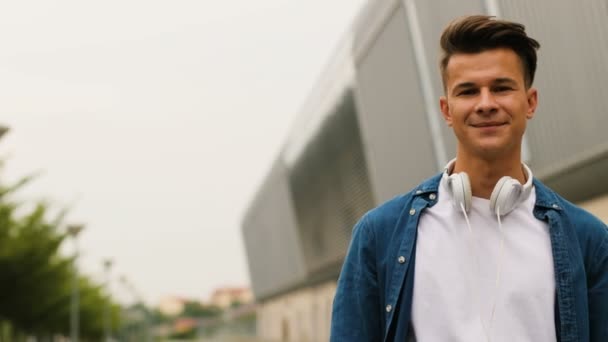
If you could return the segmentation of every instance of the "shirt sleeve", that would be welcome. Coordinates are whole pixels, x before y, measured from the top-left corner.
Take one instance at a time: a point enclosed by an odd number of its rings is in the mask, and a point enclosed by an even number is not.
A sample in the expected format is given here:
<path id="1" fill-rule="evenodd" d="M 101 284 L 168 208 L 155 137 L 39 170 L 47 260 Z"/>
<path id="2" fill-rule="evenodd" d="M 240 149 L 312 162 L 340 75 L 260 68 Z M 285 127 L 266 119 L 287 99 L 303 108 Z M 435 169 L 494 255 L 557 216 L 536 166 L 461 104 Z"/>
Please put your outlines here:
<path id="1" fill-rule="evenodd" d="M 341 271 L 333 304 L 330 342 L 381 341 L 383 335 L 381 325 L 381 318 L 379 314 L 379 293 L 374 233 L 369 224 L 367 216 L 365 216 L 354 226 L 351 242 Z"/>

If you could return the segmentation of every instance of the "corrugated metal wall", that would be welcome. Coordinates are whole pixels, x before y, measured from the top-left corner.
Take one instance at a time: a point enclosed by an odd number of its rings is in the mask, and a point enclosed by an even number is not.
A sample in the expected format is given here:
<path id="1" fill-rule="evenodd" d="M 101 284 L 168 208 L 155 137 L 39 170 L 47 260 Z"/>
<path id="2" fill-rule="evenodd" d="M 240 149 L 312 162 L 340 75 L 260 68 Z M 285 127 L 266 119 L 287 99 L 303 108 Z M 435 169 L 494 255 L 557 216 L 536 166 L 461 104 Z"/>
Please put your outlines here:
<path id="1" fill-rule="evenodd" d="M 360 216 L 373 207 L 373 203 L 362 140 L 356 114 L 357 108 L 354 99 L 354 69 L 352 61 L 350 36 L 346 36 L 338 46 L 326 68 L 302 107 L 301 113 L 282 150 L 279 160 L 250 207 L 243 223 L 243 230 L 256 297 L 261 300 L 302 286 L 334 279 L 342 264 L 350 239 L 352 228 Z M 274 273 L 274 260 L 281 257 L 281 252 L 300 257 L 295 271 L 286 273 L 282 262 L 280 272 Z M 281 210 L 289 210 L 289 225 L 271 216 L 282 215 Z M 281 238 L 297 237 L 297 244 L 289 243 L 282 247 Z M 264 243 L 273 233 L 277 236 Z M 256 280 L 263 284 L 257 287 Z M 286 236 L 285 229 L 291 230 Z"/>
<path id="2" fill-rule="evenodd" d="M 398 1 L 394 6 L 389 6 L 382 15 L 377 16 L 375 22 L 366 22 L 357 29 L 356 36 L 368 38 L 356 41 L 354 48 L 356 69 L 358 113 L 370 172 L 370 179 L 376 204 L 381 203 L 407 190 L 436 171 L 435 159 L 424 106 L 411 44 L 406 23 L 404 10 Z"/>
<path id="3" fill-rule="evenodd" d="M 339 267 L 345 255 L 351 235 L 352 228 L 356 222 L 373 204 L 361 139 L 356 114 L 356 108 L 352 92 L 348 88 L 331 113 L 326 118 L 319 130 L 289 171 L 289 182 L 297 219 L 299 235 L 303 248 L 307 271 L 311 275 L 333 265 Z"/>
<path id="4" fill-rule="evenodd" d="M 287 180 L 287 169 L 281 160 L 277 160 L 273 166 L 252 203 L 243 220 L 242 228 L 246 247 L 247 257 L 253 289 L 256 298 L 262 298 L 302 282 L 306 277 L 300 237 L 297 231 L 295 214 L 292 203 L 291 194 Z"/>

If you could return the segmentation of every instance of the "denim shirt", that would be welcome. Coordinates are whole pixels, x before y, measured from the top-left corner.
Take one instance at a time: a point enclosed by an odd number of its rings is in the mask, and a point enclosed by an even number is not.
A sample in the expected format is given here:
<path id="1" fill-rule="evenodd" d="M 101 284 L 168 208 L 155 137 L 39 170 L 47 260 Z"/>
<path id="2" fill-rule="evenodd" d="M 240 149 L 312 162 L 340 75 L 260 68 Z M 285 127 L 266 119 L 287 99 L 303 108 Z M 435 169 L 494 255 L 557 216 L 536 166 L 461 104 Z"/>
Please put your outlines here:
<path id="1" fill-rule="evenodd" d="M 333 308 L 330 340 L 334 342 L 379 341 L 407 341 L 410 331 L 417 226 L 422 212 L 437 203 L 437 194 L 441 173 L 424 182 L 409 193 L 397 197 L 370 211 L 361 218 L 354 228 L 352 238 L 338 282 Z M 552 250 L 556 288 L 555 323 L 557 339 L 561 342 L 608 342 L 608 231 L 606 225 L 592 215 L 557 195 L 535 178 L 536 200 L 533 215 L 538 219 L 548 223 Z"/>

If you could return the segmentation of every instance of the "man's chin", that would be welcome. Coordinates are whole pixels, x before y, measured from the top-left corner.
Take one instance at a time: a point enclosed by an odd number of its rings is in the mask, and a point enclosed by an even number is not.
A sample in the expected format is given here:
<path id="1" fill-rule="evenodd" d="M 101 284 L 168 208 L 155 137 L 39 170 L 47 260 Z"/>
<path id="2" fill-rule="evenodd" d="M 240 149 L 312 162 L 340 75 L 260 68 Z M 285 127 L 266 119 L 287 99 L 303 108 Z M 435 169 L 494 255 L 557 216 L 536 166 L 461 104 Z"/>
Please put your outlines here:
<path id="1" fill-rule="evenodd" d="M 494 160 L 502 158 L 509 154 L 508 149 L 502 144 L 482 144 L 484 145 L 479 145 L 472 151 L 474 155 L 485 160 Z"/>
<path id="2" fill-rule="evenodd" d="M 479 157 L 484 159 L 487 160 L 495 160 L 504 158 L 505 156 L 509 154 L 509 150 L 508 150 L 503 146 L 484 146 L 482 147 L 481 147 L 476 151 Z"/>

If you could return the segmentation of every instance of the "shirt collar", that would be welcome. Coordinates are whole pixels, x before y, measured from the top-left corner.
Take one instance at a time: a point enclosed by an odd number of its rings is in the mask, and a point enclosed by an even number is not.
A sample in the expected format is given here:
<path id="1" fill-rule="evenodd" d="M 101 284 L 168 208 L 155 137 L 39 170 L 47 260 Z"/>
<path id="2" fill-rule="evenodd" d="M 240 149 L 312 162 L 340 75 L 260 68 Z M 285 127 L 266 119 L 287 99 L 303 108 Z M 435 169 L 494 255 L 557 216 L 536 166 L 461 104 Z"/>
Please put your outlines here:
<path id="1" fill-rule="evenodd" d="M 558 210 L 558 211 L 562 209 L 558 203 L 560 202 L 556 194 L 536 178 L 533 178 L 533 186 L 536 192 L 536 197 L 535 206 L 541 208 Z M 441 172 L 423 182 L 413 190 L 413 196 L 417 197 L 431 193 L 437 193 L 444 172 Z"/>

